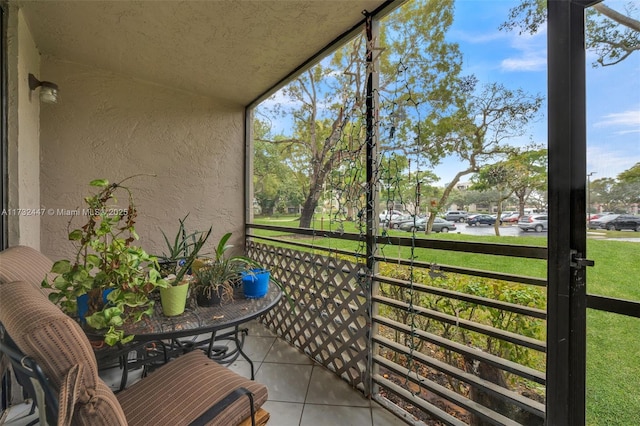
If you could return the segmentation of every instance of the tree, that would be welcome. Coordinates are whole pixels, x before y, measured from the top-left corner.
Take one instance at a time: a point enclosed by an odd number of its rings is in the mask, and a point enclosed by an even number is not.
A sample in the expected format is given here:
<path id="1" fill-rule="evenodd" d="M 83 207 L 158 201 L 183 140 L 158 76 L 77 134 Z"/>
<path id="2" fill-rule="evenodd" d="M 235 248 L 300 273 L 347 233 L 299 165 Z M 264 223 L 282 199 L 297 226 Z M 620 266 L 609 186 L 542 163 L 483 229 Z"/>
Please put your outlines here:
<path id="1" fill-rule="evenodd" d="M 513 178 L 510 183 L 513 193 L 518 198 L 519 214 L 524 215 L 524 209 L 530 196 L 536 194 L 546 193 L 547 187 L 547 172 L 548 154 L 547 150 L 537 147 L 527 147 L 511 153 L 507 161 L 507 165 L 512 171 Z"/>
<path id="2" fill-rule="evenodd" d="M 640 203 L 640 161 L 629 169 L 624 171 L 617 176 L 619 190 L 621 197 L 625 204 L 636 204 Z"/>
<path id="3" fill-rule="evenodd" d="M 630 205 L 640 203 L 640 163 L 636 163 L 633 167 L 621 173 L 617 176 L 617 181 L 614 186 L 614 191 L 620 201 L 624 205 L 627 210 Z"/>
<path id="4" fill-rule="evenodd" d="M 591 182 L 590 187 L 591 197 L 591 202 L 603 205 L 605 210 L 610 211 L 614 211 L 621 201 L 616 189 L 616 180 L 612 178 L 600 178 Z"/>
<path id="5" fill-rule="evenodd" d="M 322 190 L 332 170 L 339 170 L 341 166 L 353 162 L 358 163 L 357 158 L 364 156 L 364 119 L 365 81 L 368 73 L 365 57 L 366 40 L 362 34 L 346 46 L 340 49 L 329 59 L 322 62 L 303 74 L 284 89 L 283 93 L 296 106 L 290 110 L 277 107 L 263 113 L 274 115 L 284 112 L 295 121 L 292 135 L 268 141 L 285 146 L 292 169 L 305 176 L 304 188 L 305 196 L 300 222 L 300 227 L 309 227 Z M 381 36 L 372 43 L 380 76 L 379 94 L 381 99 L 380 122 L 392 136 L 380 139 L 381 151 L 401 150 L 403 139 L 412 125 L 407 121 L 394 125 L 395 106 L 407 103 L 429 105 L 428 118 L 434 119 L 447 111 L 457 87 L 455 82 L 461 67 L 461 58 L 456 44 L 444 42 L 444 37 L 453 19 L 453 0 L 418 0 L 407 4 L 392 13 L 381 27 Z M 365 180 L 361 173 L 343 181 L 349 181 L 354 187 Z M 414 89 L 412 93 L 400 89 L 408 86 Z"/>
<path id="6" fill-rule="evenodd" d="M 545 149 L 533 149 L 526 147 L 522 149 L 515 149 L 507 154 L 506 160 L 483 167 L 475 177 L 472 189 L 483 191 L 494 189 L 498 193 L 496 201 L 498 206 L 497 217 L 501 216 L 503 202 L 515 194 L 519 201 L 519 214 L 523 215 L 527 198 L 533 190 L 546 190 L 547 175 L 546 170 L 547 157 Z M 494 227 L 496 235 L 500 236 L 499 229 L 500 223 L 497 219 Z"/>
<path id="7" fill-rule="evenodd" d="M 508 89 L 501 84 L 493 83 L 486 85 L 481 92 L 470 95 L 464 108 L 449 118 L 440 121 L 432 128 L 425 127 L 422 133 L 429 142 L 428 146 L 437 146 L 440 151 L 458 157 L 459 162 L 467 167 L 455 174 L 452 181 L 447 184 L 436 206 L 439 211 L 444 207 L 451 192 L 463 176 L 479 172 L 481 168 L 497 158 L 504 157 L 508 154 L 514 152 L 514 148 L 506 143 L 511 139 L 523 136 L 526 132 L 527 124 L 535 119 L 542 103 L 542 98 L 538 95 L 534 96 L 526 93 L 520 89 L 514 90 Z M 428 234 L 436 217 L 432 214 L 425 229 Z"/>
<path id="8" fill-rule="evenodd" d="M 275 144 L 269 144 L 261 141 L 268 132 L 268 127 L 264 121 L 254 120 L 254 133 L 257 137 L 254 143 L 254 168 L 253 172 L 254 196 L 258 202 L 263 213 L 274 213 L 278 210 L 282 210 L 281 205 L 300 205 L 302 195 L 296 182 L 295 173 L 288 165 L 284 159 L 279 146 Z"/>
<path id="9" fill-rule="evenodd" d="M 586 14 L 586 48 L 595 50 L 597 58 L 595 65 L 606 66 L 614 65 L 624 60 L 635 52 L 640 50 L 640 20 L 638 20 L 638 3 L 628 2 L 622 11 L 615 10 L 602 3 L 598 3 L 587 9 Z M 502 24 L 501 29 L 511 30 L 518 29 L 521 34 L 525 32 L 535 34 L 546 21 L 547 0 L 523 0 L 518 6 L 510 10 L 508 21 Z"/>

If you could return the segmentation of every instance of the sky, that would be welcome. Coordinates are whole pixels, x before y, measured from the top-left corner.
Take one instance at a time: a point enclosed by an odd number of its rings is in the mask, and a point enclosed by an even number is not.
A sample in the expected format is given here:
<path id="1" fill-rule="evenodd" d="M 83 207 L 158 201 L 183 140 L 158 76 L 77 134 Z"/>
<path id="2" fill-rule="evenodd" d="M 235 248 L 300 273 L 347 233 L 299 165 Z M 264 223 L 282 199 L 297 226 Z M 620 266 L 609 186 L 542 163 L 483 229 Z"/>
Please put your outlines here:
<path id="1" fill-rule="evenodd" d="M 464 58 L 464 70 L 475 74 L 481 82 L 498 81 L 513 89 L 520 88 L 532 93 L 540 93 L 546 97 L 547 86 L 547 33 L 544 27 L 535 35 L 520 35 L 515 31 L 498 30 L 499 25 L 504 21 L 509 9 L 519 2 L 508 0 L 457 0 L 455 18 L 447 40 L 458 42 Z M 586 80 L 587 84 L 587 169 L 593 178 L 613 177 L 640 161 L 640 52 L 635 53 L 619 64 L 607 67 L 592 68 L 595 57 L 594 52 L 587 52 Z M 546 145 L 547 139 L 547 119 L 545 102 L 541 120 L 531 127 L 530 134 L 534 141 Z M 455 163 L 446 162 L 435 171 L 445 183 L 455 172 Z M 622 6 L 629 2 L 605 0 L 605 4 L 617 10 L 624 10 Z"/>
<path id="2" fill-rule="evenodd" d="M 479 79 L 479 87 L 485 83 L 501 83 L 510 89 L 521 89 L 532 94 L 547 95 L 547 34 L 545 26 L 536 34 L 519 35 L 517 31 L 499 30 L 499 26 L 506 20 L 509 9 L 519 4 L 519 0 L 456 0 L 454 22 L 447 36 L 447 41 L 458 43 L 463 56 L 463 75 L 473 74 Z M 587 51 L 586 75 L 587 79 L 587 171 L 592 174 L 591 180 L 607 177 L 615 178 L 618 174 L 640 161 L 640 52 L 636 52 L 619 64 L 607 67 L 592 67 L 596 55 Z M 547 146 L 547 101 L 542 106 L 539 119 L 528 128 L 525 137 L 510 142 L 520 146 L 530 141 Z M 439 184 L 446 184 L 462 168 L 456 158 L 447 158 L 432 170 L 440 178 Z M 617 10 L 624 10 L 622 6 L 630 0 L 605 0 L 605 4 Z M 282 95 L 276 95 L 270 102 L 288 103 Z M 283 121 L 274 126 L 287 127 Z M 470 175 L 462 178 L 462 182 L 470 180 Z"/>

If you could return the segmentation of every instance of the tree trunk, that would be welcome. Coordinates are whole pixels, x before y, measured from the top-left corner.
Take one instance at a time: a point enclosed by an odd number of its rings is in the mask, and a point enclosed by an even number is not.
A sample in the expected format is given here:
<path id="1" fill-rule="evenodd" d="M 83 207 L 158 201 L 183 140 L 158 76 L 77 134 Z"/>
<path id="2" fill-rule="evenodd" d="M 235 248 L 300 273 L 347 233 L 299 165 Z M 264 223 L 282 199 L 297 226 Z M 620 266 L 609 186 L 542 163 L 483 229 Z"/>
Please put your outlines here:
<path id="1" fill-rule="evenodd" d="M 303 204 L 299 225 L 299 227 L 304 228 L 311 228 L 311 224 L 315 210 L 318 204 L 319 197 L 318 196 L 318 192 L 314 191 L 308 195 Z"/>
<path id="2" fill-rule="evenodd" d="M 500 236 L 500 229 L 502 210 L 502 201 L 501 199 L 498 203 L 496 220 L 494 224 L 494 228 L 495 234 L 496 236 Z"/>
<path id="3" fill-rule="evenodd" d="M 508 387 L 502 371 L 495 367 L 482 361 L 478 362 L 475 369 L 467 359 L 467 369 L 472 371 L 481 378 L 495 384 L 508 389 Z M 492 395 L 474 387 L 470 388 L 470 399 L 475 402 L 501 414 L 508 415 L 508 407 L 506 403 Z M 490 426 L 492 423 L 485 421 L 477 415 L 471 415 L 470 426 Z"/>
<path id="4" fill-rule="evenodd" d="M 438 209 L 442 209 L 447 201 L 450 194 L 457 184 L 462 176 L 464 176 L 477 170 L 474 165 L 468 169 L 457 173 L 452 180 L 445 189 L 443 193 L 438 202 Z M 425 234 L 430 234 L 436 216 L 434 212 L 431 212 L 425 225 Z"/>

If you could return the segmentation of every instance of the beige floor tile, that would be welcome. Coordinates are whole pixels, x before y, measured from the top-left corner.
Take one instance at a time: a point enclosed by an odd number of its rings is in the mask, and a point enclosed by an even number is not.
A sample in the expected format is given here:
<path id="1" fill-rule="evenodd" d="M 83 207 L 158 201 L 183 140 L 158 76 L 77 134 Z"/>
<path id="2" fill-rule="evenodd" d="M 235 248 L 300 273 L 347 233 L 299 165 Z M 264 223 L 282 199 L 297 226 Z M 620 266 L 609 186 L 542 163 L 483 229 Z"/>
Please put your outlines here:
<path id="1" fill-rule="evenodd" d="M 282 426 L 299 426 L 304 404 L 300 403 L 292 403 L 272 401 L 267 401 L 263 406 L 264 409 L 270 413 L 270 419 L 267 425 Z"/>
<path id="2" fill-rule="evenodd" d="M 410 424 L 397 417 L 389 411 L 382 407 L 378 406 L 372 409 L 373 426 L 404 426 Z"/>
<path id="3" fill-rule="evenodd" d="M 275 337 L 276 335 L 275 333 L 262 324 L 257 320 L 254 320 L 242 325 L 241 328 L 248 328 L 249 336 L 271 337 Z"/>
<path id="4" fill-rule="evenodd" d="M 313 367 L 309 365 L 277 364 L 263 363 L 255 376 L 257 381 L 267 386 L 270 401 L 289 402 L 296 402 L 300 403 L 304 402 Z"/>
<path id="5" fill-rule="evenodd" d="M 320 366 L 314 366 L 306 402 L 313 404 L 340 405 L 359 407 L 368 407 L 371 403 L 360 392 L 354 389 L 346 382 L 331 372 Z"/>
<path id="6" fill-rule="evenodd" d="M 243 360 L 239 359 L 230 364 L 226 365 L 229 369 L 246 378 L 251 379 L 251 367 L 248 361 Z M 260 363 L 254 362 L 254 369 L 255 369 L 254 373 L 257 373 L 258 369 L 259 369 Z"/>
<path id="7" fill-rule="evenodd" d="M 281 339 L 277 339 L 274 343 L 263 362 L 293 364 L 313 364 L 314 362 L 307 356 L 291 345 L 287 342 Z"/>
<path id="8" fill-rule="evenodd" d="M 244 344 L 243 351 L 252 361 L 257 362 L 262 362 L 265 358 L 268 352 L 276 339 L 275 337 L 268 337 L 246 336 Z"/>
<path id="9" fill-rule="evenodd" d="M 372 426 L 371 411 L 369 407 L 358 407 L 336 406 L 323 405 L 305 404 L 301 421 L 300 426 Z"/>

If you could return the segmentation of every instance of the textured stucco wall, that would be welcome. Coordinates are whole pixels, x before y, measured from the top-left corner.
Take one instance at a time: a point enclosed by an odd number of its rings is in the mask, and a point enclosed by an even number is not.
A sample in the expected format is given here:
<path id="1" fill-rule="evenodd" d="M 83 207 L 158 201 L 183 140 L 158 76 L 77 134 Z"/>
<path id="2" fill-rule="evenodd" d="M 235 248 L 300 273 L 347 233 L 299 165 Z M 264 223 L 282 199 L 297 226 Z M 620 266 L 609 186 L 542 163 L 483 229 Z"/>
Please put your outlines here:
<path id="1" fill-rule="evenodd" d="M 40 190 L 39 123 L 40 105 L 37 93 L 32 93 L 28 86 L 28 73 L 39 75 L 40 57 L 33 38 L 21 12 L 13 6 L 9 9 L 8 24 L 8 105 L 9 109 L 8 126 L 8 169 L 9 245 L 26 245 L 40 249 L 40 216 L 34 214 L 40 207 Z"/>
<path id="2" fill-rule="evenodd" d="M 233 232 L 236 244 L 242 240 L 244 219 L 244 159 L 243 155 L 244 109 L 241 105 L 223 105 L 208 98 L 89 67 L 43 57 L 42 66 L 50 79 L 60 85 L 60 102 L 53 108 L 43 109 L 41 115 L 41 197 L 43 206 L 52 210 L 82 208 L 82 198 L 90 189 L 87 182 L 97 178 L 105 178 L 113 182 L 138 173 L 155 174 L 157 177 L 138 177 L 128 182 L 134 193 L 139 212 L 136 227 L 141 238 L 140 244 L 151 253 L 160 254 L 164 246 L 161 229 L 171 237 L 177 229 L 178 219 L 191 212 L 187 223 L 190 230 L 203 230 L 214 224 L 214 230 L 208 245 L 208 252 L 225 232 Z M 42 217 L 42 251 L 53 259 L 70 255 L 72 248 L 66 237 L 70 216 L 53 214 Z M 83 217 L 75 217 L 72 223 L 77 226 L 83 223 Z"/>

